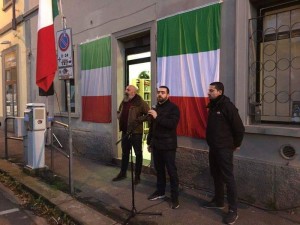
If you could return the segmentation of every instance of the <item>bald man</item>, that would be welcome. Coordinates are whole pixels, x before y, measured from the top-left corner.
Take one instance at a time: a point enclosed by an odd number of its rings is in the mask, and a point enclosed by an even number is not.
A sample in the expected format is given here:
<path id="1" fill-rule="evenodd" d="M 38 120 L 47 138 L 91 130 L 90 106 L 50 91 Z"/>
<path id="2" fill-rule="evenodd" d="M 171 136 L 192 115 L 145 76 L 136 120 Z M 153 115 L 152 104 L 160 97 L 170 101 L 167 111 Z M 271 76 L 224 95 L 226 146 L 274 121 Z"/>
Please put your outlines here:
<path id="1" fill-rule="evenodd" d="M 122 149 L 122 153 L 121 172 L 111 181 L 118 181 L 122 180 L 126 178 L 126 174 L 129 162 L 129 158 L 130 150 L 133 146 L 136 158 L 135 171 L 135 177 L 134 181 L 135 185 L 140 184 L 140 177 L 142 166 L 143 157 L 142 152 L 143 123 L 148 118 L 144 115 L 148 115 L 149 108 L 148 104 L 137 94 L 137 89 L 134 85 L 130 85 L 125 88 L 124 98 L 119 107 L 118 113 L 119 125 L 120 130 L 122 133 L 122 140 L 121 145 Z M 124 138 L 128 133 L 132 134 Z"/>

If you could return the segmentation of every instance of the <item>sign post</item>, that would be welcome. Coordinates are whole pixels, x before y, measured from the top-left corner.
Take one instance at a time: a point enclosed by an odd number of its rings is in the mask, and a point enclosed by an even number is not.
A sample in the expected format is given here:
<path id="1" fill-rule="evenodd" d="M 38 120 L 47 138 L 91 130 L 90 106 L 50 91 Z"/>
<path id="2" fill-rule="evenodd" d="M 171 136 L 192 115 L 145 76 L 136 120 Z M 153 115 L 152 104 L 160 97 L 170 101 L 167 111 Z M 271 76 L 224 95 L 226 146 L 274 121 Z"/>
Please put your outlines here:
<path id="1" fill-rule="evenodd" d="M 71 107 L 70 100 L 71 102 L 70 91 L 70 79 L 74 79 L 73 72 L 73 55 L 71 33 L 71 29 L 66 27 L 66 19 L 67 18 L 63 17 L 63 30 L 57 32 L 58 55 L 57 53 L 59 79 L 66 80 L 67 92 L 67 96 L 68 118 L 68 124 L 69 146 L 69 183 L 70 193 L 74 195 L 73 176 L 73 148 L 72 141 L 71 118 Z"/>

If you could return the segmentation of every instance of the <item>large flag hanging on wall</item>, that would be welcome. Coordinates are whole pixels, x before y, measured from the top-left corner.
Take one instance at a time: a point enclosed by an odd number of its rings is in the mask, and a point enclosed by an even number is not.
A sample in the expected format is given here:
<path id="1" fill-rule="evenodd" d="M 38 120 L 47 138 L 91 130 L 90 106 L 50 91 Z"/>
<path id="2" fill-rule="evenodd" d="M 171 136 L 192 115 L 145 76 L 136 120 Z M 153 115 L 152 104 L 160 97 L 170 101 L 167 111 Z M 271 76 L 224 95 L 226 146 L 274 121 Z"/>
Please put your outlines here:
<path id="1" fill-rule="evenodd" d="M 106 37 L 86 43 L 80 45 L 81 63 L 81 83 L 82 105 L 82 121 L 87 121 L 101 123 L 111 123 L 111 37 Z"/>
<path id="2" fill-rule="evenodd" d="M 57 69 L 57 62 L 55 45 L 54 26 L 53 21 L 54 23 L 54 19 L 58 14 L 58 7 L 57 0 L 39 0 L 38 25 L 37 55 L 36 68 L 36 85 L 46 92 L 51 86 L 54 79 L 55 73 Z"/>
<path id="3" fill-rule="evenodd" d="M 205 132 L 207 121 L 207 111 L 206 106 L 208 102 L 207 91 L 210 83 L 219 80 L 220 42 L 220 25 L 221 5 L 218 3 L 213 5 L 207 6 L 158 20 L 158 39 L 157 48 L 158 59 L 157 57 L 158 86 L 165 85 L 170 88 L 171 101 L 178 105 L 180 109 L 181 115 L 177 132 L 178 136 L 185 136 L 205 138 Z"/>

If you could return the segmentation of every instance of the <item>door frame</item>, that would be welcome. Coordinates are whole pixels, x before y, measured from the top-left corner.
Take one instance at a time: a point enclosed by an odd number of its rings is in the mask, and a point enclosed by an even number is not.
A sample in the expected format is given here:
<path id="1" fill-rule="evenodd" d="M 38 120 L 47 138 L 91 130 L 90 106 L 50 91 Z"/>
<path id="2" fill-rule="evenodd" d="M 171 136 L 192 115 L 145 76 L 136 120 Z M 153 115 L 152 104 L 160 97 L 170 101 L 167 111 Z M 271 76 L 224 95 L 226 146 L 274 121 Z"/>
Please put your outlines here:
<path id="1" fill-rule="evenodd" d="M 17 86 L 16 90 L 17 94 L 17 115 L 15 116 L 19 116 L 20 114 L 20 92 L 19 66 L 18 68 L 19 60 L 19 54 L 18 45 L 15 45 L 3 50 L 1 53 L 2 58 L 1 62 L 2 66 L 2 99 L 1 99 L 3 103 L 2 104 L 3 116 L 3 120 L 7 117 L 6 108 L 6 79 L 5 74 L 7 69 L 5 67 L 5 55 L 6 55 L 12 52 L 15 52 L 16 58 L 16 66 L 17 80 L 16 84 Z"/>
<path id="2" fill-rule="evenodd" d="M 114 158 L 120 159 L 122 154 L 121 146 L 115 143 L 120 139 L 121 135 L 118 124 L 117 113 L 118 108 L 123 98 L 124 89 L 125 83 L 126 85 L 125 78 L 126 74 L 125 67 L 126 60 L 125 59 L 125 49 L 124 40 L 125 40 L 131 37 L 137 36 L 141 34 L 146 32 L 150 32 L 150 42 L 151 62 L 150 60 L 152 73 L 151 78 L 151 88 L 156 86 L 157 79 L 156 78 L 156 21 L 153 21 L 133 27 L 114 33 L 111 35 L 112 45 L 112 90 L 116 90 L 112 94 L 112 154 Z M 154 100 L 154 95 L 150 97 Z"/>

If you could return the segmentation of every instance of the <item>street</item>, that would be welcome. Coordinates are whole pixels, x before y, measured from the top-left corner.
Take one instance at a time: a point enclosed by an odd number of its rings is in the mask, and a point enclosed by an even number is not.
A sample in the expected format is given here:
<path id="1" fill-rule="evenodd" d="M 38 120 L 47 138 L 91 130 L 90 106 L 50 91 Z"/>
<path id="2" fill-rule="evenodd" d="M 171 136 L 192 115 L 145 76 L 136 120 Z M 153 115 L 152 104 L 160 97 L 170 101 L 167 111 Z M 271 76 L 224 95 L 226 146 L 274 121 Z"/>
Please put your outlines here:
<path id="1" fill-rule="evenodd" d="M 15 197 L 13 192 L 4 186 L 0 183 L 0 224 L 3 225 L 20 225 L 18 224 L 27 225 L 48 225 L 47 221 L 43 218 L 36 216 L 31 212 L 23 209 L 20 206 L 20 201 L 16 196 Z"/>

